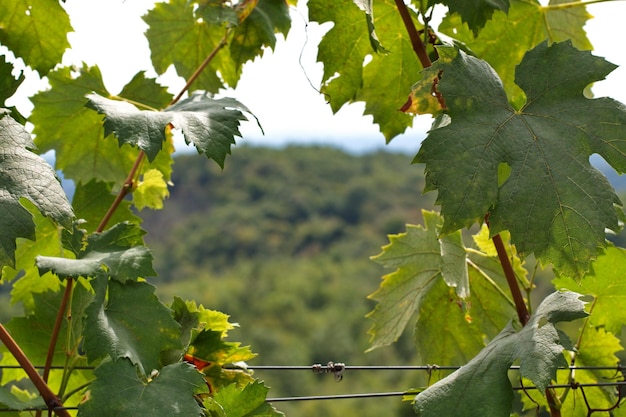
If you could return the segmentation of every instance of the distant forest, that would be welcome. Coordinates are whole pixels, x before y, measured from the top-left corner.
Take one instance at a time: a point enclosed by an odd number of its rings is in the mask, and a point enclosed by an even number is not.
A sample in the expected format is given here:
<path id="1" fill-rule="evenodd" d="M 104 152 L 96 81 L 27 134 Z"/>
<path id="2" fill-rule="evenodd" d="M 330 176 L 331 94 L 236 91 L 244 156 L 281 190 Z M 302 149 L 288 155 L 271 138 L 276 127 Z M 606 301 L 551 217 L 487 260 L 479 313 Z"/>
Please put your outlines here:
<path id="1" fill-rule="evenodd" d="M 328 147 L 290 147 L 279 149 L 243 146 L 235 148 L 223 171 L 212 162 L 194 155 L 182 155 L 175 158 L 171 195 L 162 211 L 141 211 L 147 241 L 155 256 L 159 294 L 166 303 L 175 294 L 227 313 L 246 330 L 241 332 L 258 356 L 251 365 L 309 365 L 331 361 L 355 365 L 415 364 L 416 357 L 410 333 L 391 347 L 366 353 L 370 323 L 364 316 L 374 305 L 366 296 L 376 290 L 384 273 L 391 273 L 370 260 L 388 241 L 386 234 L 404 232 L 406 223 L 421 223 L 421 207 L 432 208 L 435 194 L 422 194 L 424 184 L 423 167 L 411 164 L 410 155 L 379 152 L 356 156 Z M 314 375 L 310 372 L 258 372 L 272 388 L 270 397 L 381 391 L 403 391 L 424 381 L 424 375 L 386 371 L 356 371 L 337 384 L 330 375 Z M 291 416 L 343 416 L 414 415 L 409 404 L 397 397 L 381 400 L 313 401 L 275 404 Z M 242 340 L 236 333 L 232 339 Z"/>

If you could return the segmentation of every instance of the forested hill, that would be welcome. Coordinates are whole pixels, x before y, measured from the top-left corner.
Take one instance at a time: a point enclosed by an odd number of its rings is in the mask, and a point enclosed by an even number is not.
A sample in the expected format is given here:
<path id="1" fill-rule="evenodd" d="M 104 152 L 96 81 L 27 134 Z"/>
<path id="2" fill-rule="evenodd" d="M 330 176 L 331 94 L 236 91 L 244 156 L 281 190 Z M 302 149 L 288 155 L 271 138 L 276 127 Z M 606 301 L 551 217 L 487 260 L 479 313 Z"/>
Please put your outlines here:
<path id="1" fill-rule="evenodd" d="M 259 355 L 253 364 L 280 365 L 308 365 L 330 361 L 374 365 L 414 363 L 415 357 L 410 334 L 392 347 L 366 354 L 369 322 L 364 316 L 374 305 L 365 297 L 377 289 L 382 275 L 389 272 L 370 260 L 388 241 L 386 234 L 403 231 L 405 223 L 421 223 L 421 207 L 432 207 L 433 193 L 423 195 L 423 166 L 411 165 L 411 156 L 381 152 L 356 156 L 332 148 L 310 147 L 288 147 L 284 149 L 236 147 L 223 172 L 211 161 L 197 155 L 176 156 L 170 197 L 162 211 L 142 211 L 147 242 L 154 254 L 159 294 L 167 302 L 176 294 L 230 314 L 243 328 L 232 337 L 250 345 Z M 260 375 L 272 388 L 271 396 L 329 394 L 345 392 L 400 391 L 416 385 L 415 376 L 393 374 L 349 376 L 339 385 L 330 377 L 290 373 L 277 375 Z M 279 407 L 293 416 L 377 416 L 397 407 L 411 410 L 396 397 L 367 405 L 344 400 L 340 402 L 303 402 Z"/>
<path id="2" fill-rule="evenodd" d="M 377 253 L 387 234 L 403 231 L 405 223 L 421 221 L 420 206 L 431 207 L 433 195 L 422 196 L 423 182 L 422 166 L 411 165 L 411 158 L 406 155 L 381 152 L 357 156 L 329 147 L 288 147 L 284 149 L 241 147 L 234 150 L 223 171 L 212 162 L 196 155 L 180 155 L 175 160 L 171 195 L 163 211 L 142 213 L 150 244 L 156 253 L 157 267 L 163 280 L 180 279 L 182 272 L 189 268 L 215 272 L 227 270 L 237 263 L 276 257 L 307 258 L 324 253 L 340 258 L 367 257 Z"/>

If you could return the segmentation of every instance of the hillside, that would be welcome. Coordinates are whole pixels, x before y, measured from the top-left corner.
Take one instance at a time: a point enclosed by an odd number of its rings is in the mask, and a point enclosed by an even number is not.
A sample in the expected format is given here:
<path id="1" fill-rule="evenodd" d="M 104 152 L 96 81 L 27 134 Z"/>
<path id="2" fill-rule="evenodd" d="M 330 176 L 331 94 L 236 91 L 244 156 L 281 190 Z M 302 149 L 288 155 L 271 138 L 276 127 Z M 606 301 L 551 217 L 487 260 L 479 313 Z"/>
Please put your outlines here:
<path id="1" fill-rule="evenodd" d="M 386 234 L 403 232 L 405 223 L 421 223 L 420 207 L 432 207 L 433 194 L 422 195 L 423 183 L 422 167 L 411 165 L 409 156 L 381 152 L 359 156 L 350 155 L 333 148 L 307 147 L 289 147 L 282 150 L 265 148 L 244 147 L 234 149 L 223 172 L 213 163 L 193 154 L 176 157 L 171 195 L 162 212 L 143 211 L 146 240 L 155 255 L 159 295 L 167 302 L 176 294 L 230 314 L 244 329 L 231 337 L 252 346 L 259 355 L 252 365 L 308 365 L 333 361 L 356 365 L 410 364 L 415 359 L 410 335 L 391 347 L 366 354 L 369 323 L 364 316 L 374 305 L 365 298 L 376 289 L 385 271 L 369 259 L 387 242 Z M 332 377 L 297 373 L 265 373 L 261 375 L 273 389 L 270 396 L 333 394 L 348 392 L 399 391 L 414 385 L 420 380 L 419 376 L 389 372 L 347 375 L 342 383 L 333 382 Z M 293 416 L 373 416 L 399 407 L 412 415 L 411 408 L 396 398 L 370 401 L 372 406 L 364 412 L 362 403 L 353 401 L 281 403 L 280 408 Z"/>

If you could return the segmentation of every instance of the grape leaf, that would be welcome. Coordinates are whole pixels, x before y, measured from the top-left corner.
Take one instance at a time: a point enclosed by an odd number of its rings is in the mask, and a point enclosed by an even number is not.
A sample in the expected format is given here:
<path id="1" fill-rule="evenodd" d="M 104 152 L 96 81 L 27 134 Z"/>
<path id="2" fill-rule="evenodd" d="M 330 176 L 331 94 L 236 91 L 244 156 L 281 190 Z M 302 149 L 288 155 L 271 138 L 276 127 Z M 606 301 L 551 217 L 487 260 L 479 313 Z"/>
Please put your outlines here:
<path id="1" fill-rule="evenodd" d="M 95 232 L 103 216 L 114 201 L 115 197 L 112 193 L 112 184 L 93 179 L 86 184 L 79 182 L 76 187 L 72 202 L 76 217 L 85 221 L 80 227 L 90 233 Z M 139 225 L 142 219 L 135 215 L 131 209 L 130 201 L 124 200 L 120 204 L 109 221 L 109 224 L 114 224 L 127 222 Z"/>
<path id="2" fill-rule="evenodd" d="M 161 368 L 160 357 L 162 351 L 181 349 L 179 324 L 174 321 L 168 308 L 160 302 L 154 293 L 154 287 L 146 282 L 127 281 L 123 283 L 113 280 L 108 282 L 108 298 L 104 299 L 107 288 L 104 288 L 107 280 L 100 277 L 96 281 L 96 300 L 86 309 L 85 328 L 82 334 L 85 336 L 84 349 L 90 362 L 109 354 L 115 362 L 122 358 L 128 358 L 139 368 L 143 375 L 149 374 L 152 370 Z"/>
<path id="3" fill-rule="evenodd" d="M 45 215 L 66 227 L 70 227 L 74 215 L 70 204 L 54 171 L 45 160 L 31 151 L 34 145 L 30 135 L 23 126 L 10 117 L 8 109 L 0 109 L 0 206 L 3 214 L 0 218 L 0 229 L 3 233 L 0 237 L 0 269 L 6 265 L 13 266 L 15 262 L 16 239 L 20 237 L 35 239 L 35 226 L 31 214 L 19 201 L 23 198 L 27 199 Z"/>
<path id="4" fill-rule="evenodd" d="M 107 99 L 96 94 L 88 94 L 88 107 L 106 115 L 104 120 L 105 136 L 114 133 L 118 138 L 121 146 L 127 144 L 138 147 L 145 152 L 151 162 L 161 149 L 166 136 L 166 131 L 170 125 L 181 129 L 187 143 L 193 143 L 199 153 L 204 153 L 223 167 L 226 155 L 230 153 L 230 146 L 235 143 L 234 136 L 240 136 L 239 127 L 240 120 L 247 120 L 241 111 L 250 112 L 247 108 L 233 99 L 228 98 L 214 99 L 206 93 L 196 93 L 190 97 L 180 101 L 161 112 L 141 111 L 128 102 Z"/>
<path id="5" fill-rule="evenodd" d="M 147 380 L 138 375 L 135 367 L 127 359 L 104 363 L 95 370 L 96 380 L 91 384 L 89 400 L 80 405 L 78 415 L 82 417 L 129 417 L 140 416 L 163 417 L 183 416 L 187 417 L 196 416 L 200 417 L 204 415 L 193 395 L 207 392 L 207 388 L 200 373 L 187 363 L 180 363 L 164 366 L 154 377 Z"/>
<path id="6" fill-rule="evenodd" d="M 159 170 L 152 169 L 147 171 L 143 174 L 142 179 L 138 181 L 137 185 L 133 192 L 133 201 L 138 210 L 141 210 L 146 207 L 154 209 L 159 209 L 163 208 L 163 200 L 169 196 L 167 184 L 164 180 L 163 175 Z"/>
<path id="7" fill-rule="evenodd" d="M 25 79 L 24 73 L 20 70 L 16 78 L 13 74 L 14 68 L 13 64 L 6 61 L 6 56 L 0 56 L 0 107 L 6 107 L 5 101 L 13 95 Z M 11 112 L 11 116 L 17 121 L 22 124 L 25 124 L 25 119 L 14 106 L 8 108 Z"/>
<path id="8" fill-rule="evenodd" d="M 441 205 L 445 221 L 442 230 L 444 234 L 483 220 L 486 213 L 490 212 L 491 234 L 508 229 L 519 253 L 534 253 L 542 262 L 553 263 L 558 270 L 579 278 L 583 275 L 605 241 L 605 228 L 618 229 L 618 206 L 620 202 L 606 178 L 589 163 L 590 153 L 600 153 L 619 173 L 626 170 L 625 145 L 623 140 L 626 123 L 626 107 L 610 98 L 586 99 L 581 92 L 588 84 L 607 75 L 615 67 L 602 59 L 574 49 L 569 42 L 551 45 L 541 44 L 527 54 L 517 70 L 517 81 L 528 96 L 528 102 L 519 111 L 510 106 L 499 79 L 487 63 L 462 52 L 449 64 L 435 65 L 432 71 L 444 70 L 439 89 L 446 99 L 451 122 L 430 131 L 414 161 L 426 163 L 426 190 L 438 190 L 437 203 Z M 498 173 L 501 163 L 511 167 L 511 173 L 500 187 Z"/>
<path id="9" fill-rule="evenodd" d="M 501 11 L 506 14 L 509 10 L 509 0 L 438 0 L 435 2 L 447 5 L 451 13 L 457 13 L 463 22 L 467 23 L 474 36 L 477 36 L 480 31 L 492 17 L 495 11 Z"/>
<path id="10" fill-rule="evenodd" d="M 17 56 L 22 58 L 24 62 L 43 76 L 60 62 L 65 51 L 70 45 L 67 39 L 67 33 L 72 31 L 69 16 L 57 1 L 41 0 L 15 0 L 0 2 L 0 43 L 11 49 Z"/>
<path id="11" fill-rule="evenodd" d="M 626 302 L 626 282 L 624 278 L 626 274 L 626 249 L 610 246 L 593 262 L 591 271 L 581 281 L 562 275 L 553 280 L 554 287 L 560 289 L 567 289 L 594 296 L 593 313 L 590 319 L 595 326 L 602 326 L 614 334 L 620 334 L 623 325 L 626 321 L 626 312 L 623 307 Z"/>
<path id="12" fill-rule="evenodd" d="M 121 282 L 128 280 L 135 280 L 139 277 L 147 277 L 157 275 L 152 266 L 152 256 L 148 248 L 140 244 L 144 233 L 137 225 L 126 223 L 120 223 L 105 231 L 88 236 L 86 248 L 74 259 L 44 256 L 37 256 L 36 263 L 41 273 L 52 272 L 62 278 L 91 277 L 101 276 L 104 271 L 110 276 Z"/>
<path id="13" fill-rule="evenodd" d="M 321 23 L 332 22 L 334 26 L 324 36 L 319 45 L 317 60 L 324 64 L 322 83 L 322 90 L 330 104 L 332 111 L 337 112 L 344 104 L 356 101 L 365 101 L 365 113 L 373 116 L 376 123 L 388 141 L 412 125 L 413 117 L 398 111 L 406 101 L 409 92 L 416 79 L 417 69 L 421 67 L 412 47 L 394 2 L 390 0 L 383 0 L 375 4 L 373 22 L 380 37 L 379 41 L 390 52 L 385 54 L 372 54 L 373 50 L 370 41 L 370 33 L 363 11 L 353 2 L 337 2 L 333 0 L 312 0 L 307 3 L 311 20 Z M 364 66 L 367 55 L 371 55 L 371 61 Z"/>
<path id="14" fill-rule="evenodd" d="M 272 417 L 284 416 L 284 414 L 278 411 L 270 404 L 265 401 L 266 396 L 269 389 L 261 382 L 256 381 L 247 385 L 241 390 L 234 384 L 229 385 L 218 391 L 214 397 L 215 401 L 220 404 L 225 413 L 229 417 L 251 417 L 255 416 Z"/>
<path id="15" fill-rule="evenodd" d="M 390 236 L 390 243 L 383 247 L 383 253 L 371 258 L 386 267 L 397 268 L 396 271 L 383 277 L 383 282 L 378 290 L 368 297 L 379 302 L 373 311 L 366 316 L 375 322 L 369 331 L 371 345 L 370 350 L 392 343 L 399 337 L 415 311 L 419 309 L 424 297 L 441 277 L 451 286 L 455 287 L 458 295 L 469 296 L 469 286 L 464 256 L 459 258 L 459 250 L 464 251 L 459 233 L 449 235 L 440 241 L 437 237 L 438 226 L 442 220 L 436 213 L 423 211 L 424 227 L 407 225 L 407 232 Z M 447 254 L 443 258 L 440 252 L 442 248 L 446 248 Z M 459 270 L 462 275 L 454 276 Z"/>
<path id="16" fill-rule="evenodd" d="M 2 271 L 2 277 L 4 282 L 15 280 L 12 284 L 11 295 L 11 304 L 21 302 L 27 312 L 33 311 L 34 306 L 33 294 L 59 290 L 61 283 L 57 277 L 51 274 L 40 275 L 39 271 L 33 261 L 37 255 L 57 256 L 61 254 L 68 257 L 73 255 L 64 249 L 59 234 L 58 224 L 44 216 L 33 207 L 30 211 L 33 215 L 35 227 L 35 240 L 20 238 L 16 240 L 17 247 L 15 254 L 16 262 L 14 267 L 5 266 Z"/>
<path id="17" fill-rule="evenodd" d="M 525 53 L 546 39 L 550 42 L 560 42 L 571 39 L 575 47 L 582 50 L 593 49 L 584 29 L 585 22 L 591 17 L 583 6 L 565 9 L 550 9 L 542 6 L 536 1 L 511 0 L 508 15 L 501 11 L 496 11 L 491 19 L 477 37 L 464 23 L 458 14 L 448 14 L 438 27 L 439 31 L 461 42 L 475 54 L 489 63 L 501 79 L 510 102 L 518 109 L 525 101 L 525 94 L 515 83 L 515 68 L 522 59 Z M 549 4 L 565 2 L 570 0 L 553 1 Z"/>
<path id="18" fill-rule="evenodd" d="M 0 386 L 0 403 L 7 409 L 19 411 L 28 408 L 38 408 L 45 409 L 45 403 L 41 397 L 30 398 L 25 401 L 20 398 L 13 393 L 15 386 L 7 387 L 9 386 Z M 16 412 L 14 415 L 19 416 Z"/>
<path id="19" fill-rule="evenodd" d="M 497 259 L 477 252 L 469 252 L 468 257 L 470 265 L 469 272 L 469 279 L 471 294 L 467 300 L 461 300 L 442 281 L 435 284 L 424 298 L 418 314 L 418 319 L 415 325 L 415 341 L 420 363 L 444 365 L 457 365 L 466 363 L 483 349 L 488 341 L 496 337 L 500 331 L 516 313 L 511 301 L 507 299 L 503 290 L 506 286 L 506 281 L 502 273 L 502 268 Z"/>
<path id="20" fill-rule="evenodd" d="M 86 95 L 94 92 L 106 97 L 111 97 L 104 86 L 100 70 L 96 67 L 88 67 L 84 65 L 81 69 L 64 67 L 51 72 L 48 76 L 51 89 L 37 94 L 32 99 L 35 106 L 30 119 L 34 125 L 35 141 L 41 152 L 56 150 L 56 168 L 62 170 L 65 178 L 72 179 L 77 183 L 81 181 L 86 183 L 94 179 L 122 184 L 130 171 L 139 151 L 129 146 L 119 147 L 113 139 L 104 137 L 101 119 L 96 113 L 85 107 Z M 163 106 L 167 104 L 169 97 L 153 80 L 144 78 L 138 74 L 122 91 L 129 96 L 124 98 L 135 101 L 151 96 L 151 106 L 159 103 Z M 158 156 L 152 164 L 144 164 L 143 169 L 156 168 L 162 171 L 168 180 L 171 172 L 171 155 Z M 171 151 L 169 144 L 166 153 Z"/>
<path id="21" fill-rule="evenodd" d="M 508 376 L 509 367 L 516 359 L 520 359 L 520 374 L 529 379 L 542 391 L 556 375 L 556 367 L 567 365 L 563 355 L 563 349 L 573 349 L 566 335 L 556 329 L 555 324 L 564 321 L 570 321 L 587 316 L 579 294 L 571 292 L 555 292 L 546 297 L 524 328 L 516 332 L 511 323 L 469 363 L 445 378 L 439 381 L 415 397 L 415 409 L 418 415 L 423 417 L 438 416 L 474 417 L 479 409 L 482 416 L 510 416 L 513 394 Z"/>

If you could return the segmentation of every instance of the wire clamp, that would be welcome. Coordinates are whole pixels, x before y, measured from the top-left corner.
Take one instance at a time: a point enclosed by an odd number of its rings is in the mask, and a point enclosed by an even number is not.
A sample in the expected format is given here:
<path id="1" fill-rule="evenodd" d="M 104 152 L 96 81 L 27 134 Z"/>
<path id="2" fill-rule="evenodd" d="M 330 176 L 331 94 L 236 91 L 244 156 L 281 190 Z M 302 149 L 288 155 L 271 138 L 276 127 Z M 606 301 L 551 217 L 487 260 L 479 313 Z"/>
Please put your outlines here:
<path id="1" fill-rule="evenodd" d="M 335 381 L 340 382 L 343 378 L 343 373 L 346 367 L 344 363 L 335 363 L 331 361 L 324 367 L 320 364 L 316 364 L 312 365 L 312 369 L 313 373 L 318 374 L 328 374 L 333 373 Z"/>

